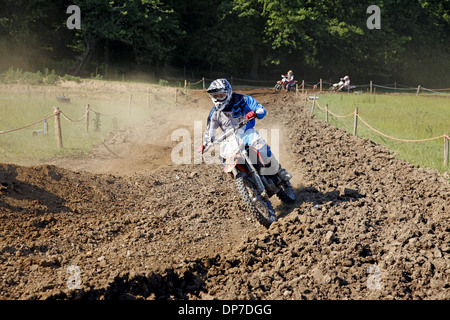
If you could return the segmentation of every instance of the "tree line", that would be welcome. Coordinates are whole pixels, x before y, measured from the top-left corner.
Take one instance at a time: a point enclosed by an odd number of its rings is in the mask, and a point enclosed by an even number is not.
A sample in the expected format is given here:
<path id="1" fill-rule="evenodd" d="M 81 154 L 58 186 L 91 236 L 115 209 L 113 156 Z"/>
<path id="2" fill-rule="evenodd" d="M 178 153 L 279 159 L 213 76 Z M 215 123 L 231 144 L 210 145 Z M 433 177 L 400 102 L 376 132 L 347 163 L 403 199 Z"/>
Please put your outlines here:
<path id="1" fill-rule="evenodd" d="M 52 0 L 0 0 L 0 72 L 12 67 L 34 70 L 55 69 L 58 73 L 82 76 L 114 70 L 120 74 L 138 72 L 156 77 L 211 77 L 231 75 L 256 80 L 275 80 L 292 68 L 297 79 L 313 79 L 336 80 L 345 75 L 350 75 L 353 82 L 366 83 L 371 80 L 385 84 L 394 82 L 432 87 L 450 87 L 450 1 L 446 0 L 289 0 Z M 79 6 L 81 13 L 81 29 L 68 29 L 67 22 L 69 15 L 66 11 L 69 5 Z M 366 9 L 372 4 L 380 7 L 380 29 L 369 29 L 367 23 L 370 16 Z"/>

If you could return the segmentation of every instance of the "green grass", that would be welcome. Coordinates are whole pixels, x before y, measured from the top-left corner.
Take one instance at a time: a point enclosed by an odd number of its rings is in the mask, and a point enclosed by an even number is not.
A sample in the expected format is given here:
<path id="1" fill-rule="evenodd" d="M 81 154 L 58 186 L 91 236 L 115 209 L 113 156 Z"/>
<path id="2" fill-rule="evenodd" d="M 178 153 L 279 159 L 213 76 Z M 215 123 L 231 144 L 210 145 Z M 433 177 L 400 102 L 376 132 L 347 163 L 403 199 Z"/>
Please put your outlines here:
<path id="1" fill-rule="evenodd" d="M 359 116 L 375 129 L 391 137 L 406 140 L 417 140 L 428 139 L 441 136 L 445 134 L 450 134 L 450 98 L 444 97 L 385 94 L 328 94 L 320 95 L 319 104 L 323 109 L 328 104 L 329 111 L 338 115 L 346 115 L 352 113 L 357 107 Z M 362 121 L 358 121 L 358 136 L 369 139 L 387 147 L 396 152 L 397 157 L 420 167 L 437 169 L 440 173 L 449 172 L 449 166 L 444 167 L 444 138 L 423 142 L 404 142 L 385 137 L 367 127 Z M 329 115 L 329 124 L 353 133 L 353 116 L 342 118 Z M 325 111 L 315 107 L 315 114 L 317 118 L 325 120 Z"/>
<path id="2" fill-rule="evenodd" d="M 0 91 L 0 162 L 24 165 L 31 165 L 59 157 L 70 156 L 80 156 L 89 154 L 94 146 L 100 143 L 101 139 L 110 134 L 116 133 L 118 129 L 144 121 L 157 111 L 173 101 L 172 95 L 166 97 L 162 96 L 159 102 L 152 100 L 149 108 L 147 104 L 147 92 L 132 91 L 132 102 L 131 107 L 129 111 L 130 91 L 98 91 L 86 89 L 70 92 L 65 92 L 65 96 L 70 97 L 71 101 L 67 103 L 58 102 L 56 96 L 63 94 L 58 87 L 52 86 L 28 87 L 24 86 L 24 93 L 11 93 L 8 88 Z M 58 148 L 54 130 L 55 116 L 47 120 L 48 128 L 47 135 L 32 136 L 33 130 L 44 130 L 44 122 L 39 123 L 30 127 L 2 134 L 1 132 L 22 127 L 53 115 L 54 106 L 58 106 L 71 120 L 79 120 L 85 114 L 87 103 L 91 109 L 108 116 L 101 115 L 99 125 L 96 126 L 96 116 L 95 112 L 90 112 L 89 131 L 85 131 L 86 119 L 76 122 L 68 121 L 61 115 L 61 123 L 63 143 L 63 149 Z"/>

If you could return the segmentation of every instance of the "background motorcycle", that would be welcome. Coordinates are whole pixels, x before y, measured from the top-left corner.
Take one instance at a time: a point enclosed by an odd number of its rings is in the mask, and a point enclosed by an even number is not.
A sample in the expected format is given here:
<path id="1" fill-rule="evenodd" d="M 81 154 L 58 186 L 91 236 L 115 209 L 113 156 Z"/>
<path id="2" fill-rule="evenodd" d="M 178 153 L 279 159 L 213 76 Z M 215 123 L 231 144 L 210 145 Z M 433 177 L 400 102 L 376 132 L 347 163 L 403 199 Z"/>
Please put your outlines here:
<path id="1" fill-rule="evenodd" d="M 286 84 L 287 80 L 285 75 L 282 75 L 282 80 L 277 81 L 277 83 L 274 87 L 274 91 L 277 92 L 278 92 L 282 89 L 286 87 Z M 299 81 L 294 81 L 293 84 L 292 84 L 288 87 L 288 91 L 295 91 L 296 85 L 298 82 Z"/>
<path id="2" fill-rule="evenodd" d="M 249 213 L 253 215 L 260 224 L 267 228 L 277 219 L 274 209 L 269 199 L 276 194 L 279 199 L 284 203 L 293 203 L 295 200 L 295 195 L 291 183 L 282 181 L 276 174 L 270 175 L 260 174 L 265 167 L 260 158 L 258 151 L 250 146 L 244 145 L 240 136 L 242 129 L 249 121 L 245 120 L 236 127 L 228 130 L 215 140 L 205 145 L 204 153 L 212 146 L 216 144 L 220 144 L 220 156 L 223 162 L 223 169 L 234 179 L 237 190 Z"/>
<path id="3" fill-rule="evenodd" d="M 331 92 L 353 92 L 353 90 L 357 87 L 355 86 L 350 86 L 347 88 L 343 88 L 344 84 L 344 83 L 342 80 L 338 83 L 336 83 L 331 86 L 328 91 Z"/>
<path id="4" fill-rule="evenodd" d="M 340 91 L 344 83 L 341 79 L 341 81 L 337 83 L 335 83 L 330 87 L 328 91 L 331 92 L 335 92 Z"/>

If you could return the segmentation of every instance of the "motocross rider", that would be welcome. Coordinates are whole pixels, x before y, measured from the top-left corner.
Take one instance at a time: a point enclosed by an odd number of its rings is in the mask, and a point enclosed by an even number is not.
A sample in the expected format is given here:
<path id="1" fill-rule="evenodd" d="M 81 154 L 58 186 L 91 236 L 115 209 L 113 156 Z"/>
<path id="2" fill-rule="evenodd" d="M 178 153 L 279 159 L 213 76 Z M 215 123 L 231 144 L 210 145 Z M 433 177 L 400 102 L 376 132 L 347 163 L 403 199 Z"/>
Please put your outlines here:
<path id="1" fill-rule="evenodd" d="M 240 137 L 245 145 L 251 146 L 257 150 L 262 159 L 265 166 L 270 168 L 271 174 L 276 174 L 284 181 L 288 181 L 293 177 L 290 173 L 281 167 L 275 156 L 271 151 L 268 145 L 254 128 L 256 118 L 261 120 L 266 114 L 266 109 L 251 96 L 237 93 L 234 93 L 230 84 L 226 79 L 218 79 L 213 81 L 207 90 L 214 104 L 214 105 L 207 119 L 207 124 L 202 146 L 198 147 L 198 152 L 203 153 L 205 146 L 208 142 L 214 141 L 217 128 L 219 128 L 224 132 L 231 128 L 236 126 L 245 119 L 248 121 L 244 132 L 241 132 Z"/>
<path id="2" fill-rule="evenodd" d="M 346 77 L 340 79 L 342 82 L 343 80 L 343 84 L 341 88 L 342 89 L 347 90 L 349 88 L 350 84 L 350 79 L 348 75 L 344 76 Z"/>
<path id="3" fill-rule="evenodd" d="M 286 73 L 286 77 L 285 90 L 288 91 L 289 91 L 289 86 L 292 86 L 294 83 L 294 75 L 292 70 L 289 70 L 287 74 Z"/>

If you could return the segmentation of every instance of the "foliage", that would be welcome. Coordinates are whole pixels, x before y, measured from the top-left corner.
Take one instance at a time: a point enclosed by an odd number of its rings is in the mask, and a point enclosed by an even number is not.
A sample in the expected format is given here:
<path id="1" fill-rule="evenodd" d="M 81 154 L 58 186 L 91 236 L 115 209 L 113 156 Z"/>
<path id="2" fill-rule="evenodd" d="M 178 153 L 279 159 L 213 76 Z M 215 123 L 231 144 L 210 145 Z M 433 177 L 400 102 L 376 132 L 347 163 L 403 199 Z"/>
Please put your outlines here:
<path id="1" fill-rule="evenodd" d="M 143 63 L 147 61 L 163 61 L 174 48 L 176 39 L 175 38 L 179 33 L 176 20 L 173 19 L 174 10 L 166 6 L 162 1 L 156 0 L 145 0 L 135 1 L 129 0 L 115 1 L 93 0 L 78 0 L 73 3 L 79 6 L 83 15 L 82 26 L 78 39 L 86 42 L 109 41 L 122 43 L 132 49 L 137 63 Z"/>
<path id="2" fill-rule="evenodd" d="M 34 73 L 32 72 L 24 72 L 19 68 L 15 69 L 12 67 L 6 71 L 0 74 L 0 83 L 9 84 L 13 84 L 17 83 L 22 84 L 37 85 L 46 84 L 50 85 L 58 83 L 61 80 L 80 82 L 80 78 L 69 75 L 65 75 L 61 77 L 55 73 L 55 70 L 51 70 L 45 69 L 44 73 L 38 71 Z"/>
<path id="3" fill-rule="evenodd" d="M 81 81 L 80 77 L 73 76 L 71 75 L 66 74 L 60 78 L 63 80 L 68 81 L 73 81 L 78 83 L 82 82 Z"/>
<path id="4" fill-rule="evenodd" d="M 372 80 L 384 83 L 400 82 L 431 87 L 450 87 L 449 69 L 450 65 L 450 2 L 446 0 L 381 0 L 376 3 L 381 8 L 381 29 L 373 30 L 367 28 L 367 8 L 373 2 L 352 0 L 191 0 L 73 0 L 73 4 L 78 5 L 82 11 L 81 30 L 68 30 L 65 25 L 68 17 L 66 0 L 0 0 L 0 56 L 12 58 L 0 62 L 0 70 L 6 70 L 12 65 L 25 69 L 44 70 L 60 61 L 70 60 L 75 64 L 81 62 L 87 76 L 97 68 L 104 70 L 106 65 L 119 68 L 125 72 L 137 69 L 163 76 L 172 71 L 169 66 L 191 72 L 208 70 L 230 74 L 269 78 L 291 69 L 306 79 L 327 77 L 337 79 L 347 73 L 361 83 Z M 74 71 L 60 63 L 58 72 L 62 74 Z"/>

